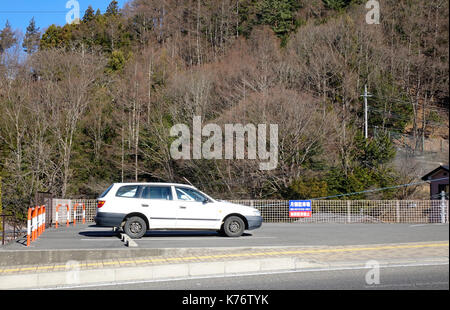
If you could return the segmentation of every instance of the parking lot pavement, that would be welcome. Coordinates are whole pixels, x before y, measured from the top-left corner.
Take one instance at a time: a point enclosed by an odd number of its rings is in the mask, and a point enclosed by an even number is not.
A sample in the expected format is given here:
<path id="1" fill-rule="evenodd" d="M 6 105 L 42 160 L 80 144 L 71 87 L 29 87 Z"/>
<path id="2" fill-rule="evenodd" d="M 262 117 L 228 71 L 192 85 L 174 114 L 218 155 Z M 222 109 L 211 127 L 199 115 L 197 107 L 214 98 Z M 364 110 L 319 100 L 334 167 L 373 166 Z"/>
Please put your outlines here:
<path id="1" fill-rule="evenodd" d="M 101 248 L 118 248 L 123 246 L 122 242 L 117 237 L 117 233 L 110 228 L 106 228 L 96 227 L 91 224 L 78 224 L 75 226 L 72 225 L 67 227 L 61 225 L 58 229 L 54 228 L 47 228 L 37 240 L 31 243 L 30 247 L 26 247 L 26 238 L 22 238 L 14 242 L 12 242 L 0 248 L 0 251 L 17 250 L 40 250 L 63 249 L 78 249 Z"/>
<path id="2" fill-rule="evenodd" d="M 260 229 L 247 231 L 239 238 L 222 237 L 218 233 L 209 231 L 150 231 L 142 238 L 135 241 L 139 249 L 184 248 L 237 247 L 314 246 L 327 246 L 392 243 L 442 241 L 449 240 L 449 224 L 441 224 L 414 225 L 406 224 L 310 224 L 288 223 L 264 223 Z M 52 228 L 48 229 L 29 247 L 25 247 L 26 241 L 25 237 L 2 247 L 0 247 L 0 252 L 5 251 L 50 250 L 97 249 L 121 249 L 126 248 L 118 233 L 109 228 L 97 227 L 91 223 L 67 227 L 62 225 L 58 229 Z"/>
<path id="3" fill-rule="evenodd" d="M 134 240 L 135 256 L 142 249 L 143 255 L 156 252 L 161 249 L 234 248 L 272 247 L 338 246 L 416 242 L 449 241 L 449 224 L 412 225 L 406 224 L 309 224 L 287 223 L 264 223 L 260 229 L 247 231 L 240 237 L 236 238 L 224 237 L 213 231 L 149 231 L 143 238 Z M 97 252 L 109 252 L 118 251 L 124 253 L 128 250 L 127 243 L 122 241 L 119 233 L 111 228 L 97 227 L 91 223 L 89 224 L 80 224 L 47 229 L 36 241 L 32 242 L 30 247 L 26 247 L 26 237 L 0 247 L 0 258 L 6 252 L 39 251 L 73 251 L 78 250 L 92 253 Z"/>

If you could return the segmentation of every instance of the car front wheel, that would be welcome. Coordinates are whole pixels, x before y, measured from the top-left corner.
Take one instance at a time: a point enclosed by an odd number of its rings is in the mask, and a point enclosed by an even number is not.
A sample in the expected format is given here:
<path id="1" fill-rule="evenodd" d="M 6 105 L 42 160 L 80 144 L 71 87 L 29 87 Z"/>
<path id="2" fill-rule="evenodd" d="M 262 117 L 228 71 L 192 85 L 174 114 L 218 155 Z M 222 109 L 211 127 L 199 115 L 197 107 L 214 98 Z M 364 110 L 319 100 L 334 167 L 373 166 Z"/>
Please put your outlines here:
<path id="1" fill-rule="evenodd" d="M 223 228 L 224 233 L 229 237 L 238 237 L 242 235 L 245 229 L 245 224 L 243 220 L 240 217 L 236 216 L 232 216 L 228 218 L 227 218 L 224 223 Z"/>
<path id="2" fill-rule="evenodd" d="M 136 216 L 127 219 L 124 226 L 124 231 L 130 238 L 134 239 L 138 239 L 142 237 L 143 237 L 146 232 L 147 229 L 145 221 L 140 217 Z"/>

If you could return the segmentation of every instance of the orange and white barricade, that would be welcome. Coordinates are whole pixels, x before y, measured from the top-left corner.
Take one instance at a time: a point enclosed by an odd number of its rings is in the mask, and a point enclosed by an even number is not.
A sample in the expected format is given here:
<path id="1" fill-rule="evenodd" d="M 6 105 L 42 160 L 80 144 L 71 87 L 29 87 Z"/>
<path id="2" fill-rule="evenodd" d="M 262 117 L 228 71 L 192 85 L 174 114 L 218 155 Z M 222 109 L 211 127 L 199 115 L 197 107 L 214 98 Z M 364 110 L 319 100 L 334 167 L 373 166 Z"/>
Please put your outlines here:
<path id="1" fill-rule="evenodd" d="M 66 226 L 69 227 L 70 215 L 70 209 L 69 204 L 66 204 L 67 212 L 66 222 Z"/>
<path id="2" fill-rule="evenodd" d="M 83 209 L 82 214 L 82 223 L 85 224 L 85 219 L 86 213 L 85 209 L 85 205 L 83 202 L 82 207 L 82 211 Z"/>
<path id="3" fill-rule="evenodd" d="M 59 208 L 63 205 L 59 204 L 56 206 L 55 215 L 55 228 L 58 228 L 58 222 L 59 212 Z"/>
<path id="4" fill-rule="evenodd" d="M 39 206 L 34 207 L 36 208 L 36 212 L 35 217 L 36 218 L 35 225 L 35 241 L 39 236 L 39 225 L 40 215 L 39 217 L 40 210 Z"/>
<path id="5" fill-rule="evenodd" d="M 32 241 L 36 240 L 37 236 L 37 230 L 36 232 L 37 224 L 37 207 L 34 207 L 32 211 Z"/>
<path id="6" fill-rule="evenodd" d="M 45 232 L 46 224 L 46 207 L 47 206 L 43 205 L 43 218 L 42 216 L 43 223 L 42 228 L 42 232 Z"/>
<path id="7" fill-rule="evenodd" d="M 73 216 L 73 226 L 76 226 L 76 216 L 77 214 L 76 213 L 78 204 L 79 203 L 75 204 L 73 212 L 74 213 Z"/>
<path id="8" fill-rule="evenodd" d="M 38 238 L 41 234 L 42 232 L 42 206 L 38 206 L 38 221 L 37 219 L 38 227 L 37 226 L 38 233 Z"/>
<path id="9" fill-rule="evenodd" d="M 32 216 L 33 208 L 28 208 L 27 221 L 27 247 L 30 246 L 31 241 L 32 225 Z"/>

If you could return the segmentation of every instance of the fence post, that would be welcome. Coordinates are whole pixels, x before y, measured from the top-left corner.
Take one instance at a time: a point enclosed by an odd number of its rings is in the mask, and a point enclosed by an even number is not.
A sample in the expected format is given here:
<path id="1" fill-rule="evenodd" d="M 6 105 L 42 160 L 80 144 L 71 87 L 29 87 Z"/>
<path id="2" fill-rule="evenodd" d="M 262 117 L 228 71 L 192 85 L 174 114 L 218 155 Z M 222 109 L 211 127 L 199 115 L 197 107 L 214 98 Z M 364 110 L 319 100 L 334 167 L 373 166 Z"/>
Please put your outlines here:
<path id="1" fill-rule="evenodd" d="M 397 199 L 396 204 L 396 222 L 399 223 L 400 223 L 400 203 Z"/>
<path id="2" fill-rule="evenodd" d="M 349 200 L 347 200 L 347 223 L 350 223 L 351 221 L 351 201 Z"/>
<path id="3" fill-rule="evenodd" d="M 5 241 L 5 217 L 2 213 L 1 215 L 2 221 L 2 245 L 4 245 Z"/>
<path id="4" fill-rule="evenodd" d="M 445 191 L 442 191 L 441 194 L 441 198 L 440 211 L 441 219 L 441 223 L 445 223 L 446 222 L 445 219 L 445 204 L 446 206 L 445 199 Z"/>

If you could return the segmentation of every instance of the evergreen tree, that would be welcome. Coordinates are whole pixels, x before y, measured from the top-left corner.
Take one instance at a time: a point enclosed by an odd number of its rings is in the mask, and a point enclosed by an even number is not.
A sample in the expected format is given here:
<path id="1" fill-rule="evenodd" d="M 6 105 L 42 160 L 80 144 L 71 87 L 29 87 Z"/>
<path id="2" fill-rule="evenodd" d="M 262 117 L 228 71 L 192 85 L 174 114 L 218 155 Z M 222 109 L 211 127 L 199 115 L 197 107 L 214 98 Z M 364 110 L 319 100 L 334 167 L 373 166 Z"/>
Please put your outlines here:
<path id="1" fill-rule="evenodd" d="M 89 22 L 95 18 L 94 13 L 94 11 L 91 5 L 89 5 L 89 6 L 85 12 L 85 13 L 82 20 L 84 23 L 88 23 Z"/>
<path id="2" fill-rule="evenodd" d="M 26 33 L 23 42 L 22 46 L 24 50 L 27 54 L 31 54 L 38 50 L 39 46 L 40 34 L 40 28 L 36 26 L 34 17 L 33 17 L 30 22 L 28 27 L 26 29 Z"/>
<path id="3" fill-rule="evenodd" d="M 2 54 L 9 48 L 14 45 L 17 41 L 17 40 L 14 33 L 8 20 L 7 20 L 4 28 L 0 32 L 0 54 Z"/>
<path id="4" fill-rule="evenodd" d="M 120 10 L 118 6 L 118 2 L 115 0 L 113 0 L 108 6 L 106 10 L 105 16 L 115 16 L 119 15 L 120 11 Z"/>
<path id="5" fill-rule="evenodd" d="M 287 34 L 291 31 L 295 29 L 295 17 L 294 15 L 300 6 L 297 1 L 287 0 L 265 0 L 258 3 L 257 6 L 259 10 L 258 17 L 260 23 L 263 24 L 271 25 L 273 29 L 276 34 L 281 36 Z"/>

